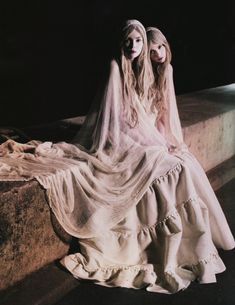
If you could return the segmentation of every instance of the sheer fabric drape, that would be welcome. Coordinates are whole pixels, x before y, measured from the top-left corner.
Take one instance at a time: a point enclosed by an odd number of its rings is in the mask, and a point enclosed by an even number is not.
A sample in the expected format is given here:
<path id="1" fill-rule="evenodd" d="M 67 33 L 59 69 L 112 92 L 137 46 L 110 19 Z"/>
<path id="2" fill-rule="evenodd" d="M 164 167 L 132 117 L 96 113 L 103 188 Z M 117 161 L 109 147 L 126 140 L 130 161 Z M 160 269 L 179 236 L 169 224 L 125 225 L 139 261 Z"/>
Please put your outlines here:
<path id="1" fill-rule="evenodd" d="M 82 252 L 67 256 L 61 261 L 76 278 L 92 279 L 100 284 L 108 286 L 119 286 L 137 288 L 147 287 L 149 291 L 172 293 L 187 287 L 191 281 L 197 278 L 202 282 L 215 282 L 215 273 L 222 272 L 225 268 L 219 256 L 215 246 L 227 249 L 234 248 L 234 240 L 222 210 L 203 170 L 194 157 L 187 149 L 184 143 L 176 104 L 171 66 L 169 66 L 168 77 L 169 89 L 167 103 L 168 113 L 161 119 L 161 131 L 157 127 L 157 116 L 147 110 L 145 103 L 136 97 L 135 104 L 139 119 L 138 125 L 132 128 L 125 119 L 123 107 L 122 79 L 118 64 L 114 59 L 111 64 L 105 87 L 97 96 L 82 128 L 72 143 L 57 143 L 33 141 L 24 144 L 8 141 L 0 145 L 0 180 L 25 180 L 36 179 L 46 191 L 50 207 L 60 223 L 68 233 L 78 238 Z"/>

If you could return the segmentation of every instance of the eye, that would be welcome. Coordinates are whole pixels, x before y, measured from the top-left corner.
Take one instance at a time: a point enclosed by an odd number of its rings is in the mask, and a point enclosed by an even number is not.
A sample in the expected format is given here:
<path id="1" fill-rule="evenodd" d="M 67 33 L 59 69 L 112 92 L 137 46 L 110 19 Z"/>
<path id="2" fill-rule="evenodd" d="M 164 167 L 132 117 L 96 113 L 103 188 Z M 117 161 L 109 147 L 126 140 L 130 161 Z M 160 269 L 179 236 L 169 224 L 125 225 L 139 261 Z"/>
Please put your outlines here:
<path id="1" fill-rule="evenodd" d="M 156 51 L 154 50 L 150 50 L 150 55 L 155 55 Z"/>
<path id="2" fill-rule="evenodd" d="M 142 39 L 141 38 L 137 38 L 136 41 L 137 42 L 142 42 Z"/>
<path id="3" fill-rule="evenodd" d="M 130 44 L 130 39 L 128 39 L 124 41 L 124 44 L 127 48 Z"/>

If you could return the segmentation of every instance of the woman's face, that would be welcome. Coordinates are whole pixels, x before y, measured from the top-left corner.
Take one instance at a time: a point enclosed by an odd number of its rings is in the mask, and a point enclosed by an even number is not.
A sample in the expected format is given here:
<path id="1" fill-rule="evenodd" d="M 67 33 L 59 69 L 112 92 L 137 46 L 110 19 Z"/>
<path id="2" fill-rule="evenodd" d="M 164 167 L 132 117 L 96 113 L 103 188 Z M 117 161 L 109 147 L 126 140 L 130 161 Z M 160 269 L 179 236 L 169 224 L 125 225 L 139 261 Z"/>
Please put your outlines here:
<path id="1" fill-rule="evenodd" d="M 133 60 L 139 56 L 142 50 L 143 46 L 143 39 L 141 35 L 137 30 L 133 30 L 124 41 L 124 48 L 123 46 L 125 56 L 132 61 Z"/>
<path id="2" fill-rule="evenodd" d="M 152 62 L 159 63 L 164 63 L 166 59 L 166 50 L 165 46 L 161 43 L 160 44 L 156 43 L 150 43 L 149 47 L 150 51 L 150 57 Z"/>

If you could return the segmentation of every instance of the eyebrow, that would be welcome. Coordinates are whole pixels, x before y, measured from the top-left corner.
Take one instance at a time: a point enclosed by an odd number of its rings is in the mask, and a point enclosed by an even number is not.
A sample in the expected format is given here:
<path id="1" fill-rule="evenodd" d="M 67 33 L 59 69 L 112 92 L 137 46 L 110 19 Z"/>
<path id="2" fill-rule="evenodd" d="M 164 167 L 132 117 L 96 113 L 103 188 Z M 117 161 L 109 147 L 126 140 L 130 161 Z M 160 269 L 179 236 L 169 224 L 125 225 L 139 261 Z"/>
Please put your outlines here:
<path id="1" fill-rule="evenodd" d="M 142 37 L 140 36 L 138 36 L 134 38 L 132 39 L 142 39 Z"/>

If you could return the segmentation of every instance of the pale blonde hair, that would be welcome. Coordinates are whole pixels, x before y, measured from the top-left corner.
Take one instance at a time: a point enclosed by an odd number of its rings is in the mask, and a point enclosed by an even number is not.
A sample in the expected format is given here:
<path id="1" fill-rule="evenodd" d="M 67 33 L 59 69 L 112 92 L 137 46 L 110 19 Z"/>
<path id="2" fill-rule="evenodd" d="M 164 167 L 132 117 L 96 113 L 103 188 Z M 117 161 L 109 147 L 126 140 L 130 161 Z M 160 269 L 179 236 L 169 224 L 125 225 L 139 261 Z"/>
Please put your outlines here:
<path id="1" fill-rule="evenodd" d="M 129 124 L 133 127 L 138 123 L 138 114 L 135 108 L 134 103 L 134 98 L 137 93 L 140 101 L 144 103 L 149 102 L 151 95 L 151 89 L 153 85 L 154 81 L 154 77 L 148 52 L 148 48 L 146 32 L 144 27 L 139 21 L 135 20 L 128 20 L 125 24 L 122 31 L 121 48 L 121 66 L 123 81 L 124 107 Z M 141 36 L 143 40 L 143 46 L 140 54 L 133 62 L 125 57 L 124 44 L 129 34 L 131 34 L 135 29 Z"/>
<path id="2" fill-rule="evenodd" d="M 150 43 L 157 44 L 161 44 L 165 47 L 166 51 L 166 59 L 164 63 L 152 63 L 153 70 L 155 79 L 155 85 L 154 83 L 155 91 L 155 101 L 156 107 L 158 111 L 158 117 L 160 118 L 164 111 L 166 111 L 166 102 L 167 84 L 166 80 L 167 78 L 167 74 L 166 76 L 168 65 L 170 64 L 172 57 L 170 46 L 166 38 L 163 34 L 158 28 L 154 27 L 150 27 L 146 28 L 146 30 L 147 35 L 148 45 L 150 45 Z M 150 55 L 150 49 L 149 47 L 149 57 Z"/>

